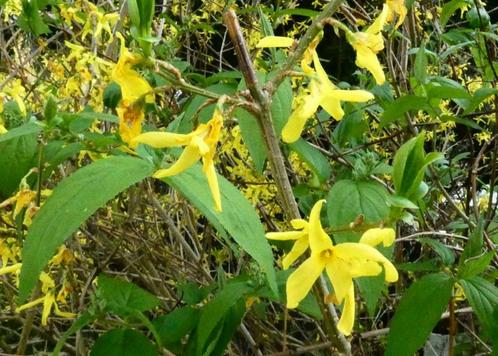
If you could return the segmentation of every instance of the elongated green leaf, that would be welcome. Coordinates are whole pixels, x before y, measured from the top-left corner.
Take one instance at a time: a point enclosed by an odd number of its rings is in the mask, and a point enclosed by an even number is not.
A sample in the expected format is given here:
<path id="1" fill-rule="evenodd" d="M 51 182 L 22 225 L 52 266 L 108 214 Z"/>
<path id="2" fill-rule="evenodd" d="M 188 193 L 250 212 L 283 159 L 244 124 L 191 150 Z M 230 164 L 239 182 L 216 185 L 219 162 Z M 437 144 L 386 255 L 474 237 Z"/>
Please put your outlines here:
<path id="1" fill-rule="evenodd" d="M 153 295 L 132 283 L 116 278 L 111 278 L 101 274 L 98 278 L 98 296 L 105 304 L 106 309 L 118 315 L 126 316 L 137 312 L 142 312 L 150 310 L 159 305 L 159 300 Z"/>
<path id="2" fill-rule="evenodd" d="M 402 298 L 400 303 L 391 322 L 385 353 L 385 356 L 411 356 L 423 345 L 430 333 L 441 317 L 451 296 L 454 281 L 447 275 L 442 273 L 428 275 L 415 282 L 406 292 Z"/>
<path id="3" fill-rule="evenodd" d="M 474 311 L 488 333 L 492 329 L 496 330 L 495 317 L 493 314 L 498 307 L 498 288 L 481 277 L 471 277 L 473 278 L 459 280 L 458 282 L 463 288 L 465 295 Z"/>
<path id="4" fill-rule="evenodd" d="M 419 83 L 424 84 L 426 83 L 427 79 L 427 65 L 428 63 L 424 44 L 422 44 L 419 48 L 416 55 L 414 67 L 414 74 L 415 78 Z"/>
<path id="5" fill-rule="evenodd" d="M 23 263 L 20 278 L 19 297 L 21 301 L 25 300 L 35 285 L 39 275 L 58 247 L 89 217 L 99 208 L 126 188 L 150 175 L 154 168 L 148 163 L 137 158 L 121 156 L 100 160 L 80 169 L 64 180 L 55 188 L 52 194 L 36 215 L 28 232 L 23 251 L 22 257 Z"/>
<path id="6" fill-rule="evenodd" d="M 128 355 L 155 356 L 158 354 L 154 345 L 141 333 L 130 329 L 114 329 L 102 335 L 95 343 L 90 353 L 90 356 L 123 356 Z"/>
<path id="7" fill-rule="evenodd" d="M 254 209 L 241 192 L 222 176 L 218 176 L 223 212 L 215 212 L 211 194 L 209 190 L 206 178 L 198 164 L 190 169 L 176 176 L 164 178 L 164 181 L 181 193 L 206 217 L 222 235 L 225 229 L 244 251 L 257 261 L 267 277 L 268 282 L 274 293 L 278 291 L 273 263 L 273 256 L 271 248 L 265 237 L 265 233 L 259 218 Z"/>
<path id="8" fill-rule="evenodd" d="M 177 353 L 181 353 L 181 349 L 180 345 L 182 338 L 191 332 L 199 322 L 200 311 L 190 306 L 186 306 L 181 308 L 176 309 L 169 313 L 161 316 L 154 320 L 153 324 L 161 338 L 163 345 L 171 351 Z"/>
<path id="9" fill-rule="evenodd" d="M 494 256 L 495 252 L 494 251 L 490 251 L 480 256 L 471 258 L 465 261 L 462 266 L 459 270 L 459 277 L 465 279 L 473 277 L 485 271 L 490 264 Z"/>
<path id="10" fill-rule="evenodd" d="M 13 192 L 17 190 L 22 178 L 28 173 L 30 169 L 36 166 L 37 162 L 37 150 L 38 146 L 37 137 L 37 128 L 33 126 L 30 129 L 22 129 L 23 134 L 18 132 L 10 139 L 0 142 L 0 201 L 10 196 Z M 0 138 L 9 135 L 5 134 L 0 136 Z M 15 130 L 14 128 L 11 132 Z"/>
<path id="11" fill-rule="evenodd" d="M 235 116 L 238 120 L 243 140 L 249 151 L 249 153 L 253 161 L 257 172 L 261 173 L 263 171 L 265 162 L 267 157 L 262 131 L 255 117 L 245 110 L 239 108 L 235 112 Z"/>
<path id="12" fill-rule="evenodd" d="M 423 244 L 430 246 L 440 257 L 442 261 L 445 265 L 449 266 L 453 264 L 455 259 L 455 255 L 452 250 L 439 241 L 433 239 L 427 238 L 421 238 L 417 240 Z"/>
<path id="13" fill-rule="evenodd" d="M 407 95 L 401 97 L 390 103 L 384 112 L 383 116 L 380 123 L 380 127 L 385 127 L 390 124 L 404 118 L 404 113 L 414 110 L 430 110 L 428 103 L 427 98 L 419 96 Z"/>
<path id="14" fill-rule="evenodd" d="M 28 123 L 22 125 L 18 127 L 12 129 L 7 132 L 7 133 L 0 135 L 0 143 L 16 138 L 23 136 L 35 134 L 39 132 L 40 132 L 42 127 L 38 124 L 32 122 L 28 122 Z"/>
<path id="15" fill-rule="evenodd" d="M 462 9 L 468 6 L 466 1 L 464 0 L 452 0 L 445 4 L 444 5 L 442 9 L 440 17 L 440 21 L 441 27 L 445 27 L 448 22 L 450 18 L 458 9 Z"/>
<path id="16" fill-rule="evenodd" d="M 208 342 L 212 338 L 212 334 L 215 330 L 216 326 L 222 321 L 229 310 L 239 302 L 244 295 L 250 292 L 253 288 L 245 282 L 237 282 L 227 284 L 202 310 L 197 329 L 197 354 L 201 356 Z"/>

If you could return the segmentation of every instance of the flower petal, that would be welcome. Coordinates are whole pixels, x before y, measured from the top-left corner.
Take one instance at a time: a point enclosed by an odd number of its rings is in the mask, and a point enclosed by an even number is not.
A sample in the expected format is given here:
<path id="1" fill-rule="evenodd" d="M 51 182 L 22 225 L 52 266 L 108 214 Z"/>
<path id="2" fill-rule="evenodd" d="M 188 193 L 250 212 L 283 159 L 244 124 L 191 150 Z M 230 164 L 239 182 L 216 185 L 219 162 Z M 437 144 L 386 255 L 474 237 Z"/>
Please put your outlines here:
<path id="1" fill-rule="evenodd" d="M 283 232 L 274 232 L 266 233 L 266 238 L 273 240 L 278 240 L 282 241 L 289 240 L 297 240 L 307 235 L 307 232 L 303 231 L 287 231 Z"/>
<path id="2" fill-rule="evenodd" d="M 153 177 L 157 178 L 161 178 L 178 174 L 182 172 L 192 166 L 195 162 L 199 160 L 201 156 L 197 148 L 193 146 L 188 145 L 184 150 L 177 161 L 173 165 L 166 169 L 161 169 L 154 173 Z"/>
<path id="3" fill-rule="evenodd" d="M 354 286 L 352 283 L 348 292 L 345 297 L 345 300 L 340 319 L 337 325 L 338 330 L 347 336 L 350 335 L 354 325 L 355 313 L 355 303 L 354 290 Z"/>
<path id="4" fill-rule="evenodd" d="M 41 320 L 41 325 L 45 326 L 46 324 L 47 326 L 48 317 L 50 314 L 52 307 L 55 302 L 55 298 L 53 292 L 49 292 L 44 298 L 43 303 L 42 315 Z"/>
<path id="5" fill-rule="evenodd" d="M 343 300 L 353 284 L 352 276 L 349 270 L 349 266 L 345 263 L 339 258 L 333 256 L 331 262 L 327 263 L 326 267 L 326 271 L 329 278 L 333 286 L 335 295 L 338 303 L 342 303 Z M 334 252 L 337 247 L 338 245 L 334 247 Z"/>
<path id="6" fill-rule="evenodd" d="M 291 226 L 295 229 L 304 229 L 308 227 L 308 223 L 306 220 L 302 219 L 292 219 L 290 222 Z"/>
<path id="7" fill-rule="evenodd" d="M 174 133 L 154 131 L 155 132 L 147 132 L 139 135 L 133 138 L 130 143 L 134 144 L 143 143 L 155 148 L 173 147 L 177 147 L 188 144 L 190 137 L 186 135 Z"/>
<path id="8" fill-rule="evenodd" d="M 344 114 L 340 101 L 329 96 L 325 96 L 327 97 L 323 97 L 320 103 L 324 110 L 336 120 L 340 120 L 343 118 Z"/>
<path id="9" fill-rule="evenodd" d="M 321 223 L 320 218 L 320 214 L 321 208 L 325 200 L 322 199 L 316 202 L 312 209 L 310 213 L 309 222 L 309 240 L 312 253 L 316 253 L 320 254 L 324 250 L 332 249 L 333 245 L 330 238 L 323 229 Z"/>
<path id="10" fill-rule="evenodd" d="M 286 284 L 287 304 L 287 308 L 296 308 L 301 300 L 304 299 L 323 270 L 324 266 L 321 262 L 319 258 L 310 257 L 293 272 L 289 277 Z"/>
<path id="11" fill-rule="evenodd" d="M 259 41 L 256 46 L 258 48 L 266 48 L 285 47 L 289 47 L 293 45 L 294 41 L 294 39 L 288 37 L 278 36 L 266 36 Z"/>
<path id="12" fill-rule="evenodd" d="M 374 95 L 368 91 L 362 90 L 347 90 L 335 89 L 327 92 L 327 98 L 331 98 L 343 101 L 354 102 L 365 102 L 374 99 Z"/>
<path id="13" fill-rule="evenodd" d="M 381 242 L 385 247 L 390 246 L 394 243 L 395 237 L 395 231 L 390 228 L 374 228 L 368 230 L 363 233 L 359 242 L 366 244 L 373 247 L 379 245 Z"/>
<path id="14" fill-rule="evenodd" d="M 298 104 L 290 116 L 288 121 L 282 131 L 282 138 L 284 142 L 289 143 L 294 142 L 299 139 L 303 130 L 307 120 L 315 113 L 319 105 L 320 97 L 316 95 L 306 95 L 301 97 L 296 98 L 295 100 L 298 100 Z"/>
<path id="15" fill-rule="evenodd" d="M 367 33 L 373 34 L 377 34 L 382 31 L 383 28 L 386 23 L 388 15 L 390 11 L 389 5 L 385 4 L 384 3 L 383 8 L 383 9 L 379 15 L 375 20 L 365 31 Z"/>
<path id="16" fill-rule="evenodd" d="M 221 202 L 221 198 L 218 181 L 216 172 L 214 164 L 212 159 L 204 159 L 203 164 L 203 171 L 207 178 L 208 184 L 211 191 L 211 194 L 213 198 L 215 206 L 215 210 L 218 212 L 222 212 Z"/>
<path id="17" fill-rule="evenodd" d="M 398 273 L 393 264 L 383 255 L 379 251 L 372 247 L 368 245 L 360 243 L 342 243 L 334 247 L 334 253 L 340 258 L 346 261 L 353 259 L 371 261 L 377 262 L 382 264 L 384 268 L 385 274 L 385 280 L 389 282 L 394 282 L 398 280 Z"/>
<path id="18" fill-rule="evenodd" d="M 308 237 L 306 234 L 305 236 L 297 240 L 294 244 L 291 250 L 288 254 L 286 254 L 282 261 L 282 265 L 284 270 L 288 269 L 291 264 L 295 261 L 308 249 L 309 245 Z"/>
<path id="19" fill-rule="evenodd" d="M 374 77 L 378 85 L 382 85 L 385 81 L 385 76 L 380 63 L 375 53 L 370 49 L 364 46 L 356 46 L 357 55 L 356 60 L 356 64 L 358 67 L 367 69 Z"/>

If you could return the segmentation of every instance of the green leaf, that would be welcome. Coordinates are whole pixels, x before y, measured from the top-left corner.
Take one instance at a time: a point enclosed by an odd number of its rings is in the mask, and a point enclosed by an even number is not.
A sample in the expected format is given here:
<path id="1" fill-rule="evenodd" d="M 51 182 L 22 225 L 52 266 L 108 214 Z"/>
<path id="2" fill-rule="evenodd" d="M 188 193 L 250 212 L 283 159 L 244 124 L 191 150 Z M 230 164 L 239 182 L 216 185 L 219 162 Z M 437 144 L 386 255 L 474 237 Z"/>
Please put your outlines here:
<path id="1" fill-rule="evenodd" d="M 51 32 L 49 28 L 42 18 L 39 11 L 38 0 L 22 0 L 22 12 L 18 19 L 18 23 L 21 28 L 27 32 L 30 32 L 37 37 L 43 34 Z"/>
<path id="2" fill-rule="evenodd" d="M 256 260 L 266 275 L 269 284 L 274 293 L 278 293 L 273 262 L 273 254 L 270 246 L 265 236 L 265 232 L 260 220 L 253 207 L 238 189 L 223 177 L 218 175 L 223 212 L 215 212 L 213 202 L 206 178 L 199 165 L 194 165 L 192 168 L 176 176 L 164 178 L 163 180 L 178 191 L 208 219 L 223 236 L 225 229 L 240 247 Z"/>
<path id="3" fill-rule="evenodd" d="M 139 312 L 149 311 L 159 305 L 159 300 L 153 295 L 134 284 L 121 279 L 108 277 L 101 274 L 98 278 L 98 297 L 105 302 L 105 308 L 118 315 L 125 316 Z"/>
<path id="4" fill-rule="evenodd" d="M 2 201 L 10 196 L 17 190 L 22 179 L 31 169 L 37 165 L 37 153 L 38 149 L 37 132 L 41 129 L 37 124 L 27 124 L 11 130 L 7 133 L 0 136 L 0 201 Z"/>
<path id="5" fill-rule="evenodd" d="M 459 9 L 461 9 L 467 6 L 467 2 L 464 0 L 454 0 L 447 2 L 442 8 L 440 18 L 440 23 L 442 28 L 444 28 L 448 22 L 451 16 Z"/>
<path id="6" fill-rule="evenodd" d="M 470 99 L 470 95 L 466 89 L 461 86 L 454 86 L 436 85 L 432 85 L 428 90 L 427 97 L 433 99 L 433 98 L 456 99 Z"/>
<path id="7" fill-rule="evenodd" d="M 43 117 L 46 122 L 50 122 L 53 120 L 57 113 L 57 103 L 55 99 L 51 96 L 50 96 L 47 101 L 44 108 L 44 113 Z"/>
<path id="8" fill-rule="evenodd" d="M 293 143 L 289 144 L 290 148 L 297 153 L 300 158 L 307 164 L 318 177 L 321 182 L 327 181 L 331 174 L 331 168 L 330 164 L 328 160 L 319 150 L 312 146 L 306 141 L 301 138 L 299 140 Z"/>
<path id="9" fill-rule="evenodd" d="M 97 210 L 122 191 L 151 174 L 153 170 L 152 166 L 141 159 L 123 156 L 116 156 L 95 162 L 78 170 L 59 184 L 36 215 L 28 231 L 22 254 L 23 262 L 20 278 L 19 297 L 21 302 L 26 299 L 38 280 L 39 275 L 58 247 L 88 218 Z"/>
<path id="10" fill-rule="evenodd" d="M 440 319 L 441 315 L 444 311 L 451 296 L 454 281 L 447 275 L 443 273 L 439 273 L 425 276 L 411 285 L 402 298 L 393 318 L 390 324 L 390 329 L 385 352 L 385 356 L 412 356 L 425 342 L 433 329 Z"/>
<path id="11" fill-rule="evenodd" d="M 254 289 L 246 282 L 237 282 L 227 284 L 213 299 L 202 308 L 201 314 L 197 329 L 197 354 L 205 354 L 203 352 L 214 333 L 216 328 L 223 319 L 229 310 L 239 302 L 243 298 L 245 294 L 249 293 Z"/>
<path id="12" fill-rule="evenodd" d="M 28 123 L 22 125 L 18 127 L 12 129 L 7 132 L 7 133 L 0 135 L 0 143 L 1 143 L 23 136 L 35 134 L 39 133 L 41 131 L 42 127 L 38 124 L 32 122 L 28 122 Z M 1 150 L 3 155 L 5 150 Z"/>
<path id="13" fill-rule="evenodd" d="M 454 263 L 455 259 L 455 254 L 446 246 L 440 242 L 436 240 L 428 238 L 422 238 L 418 239 L 418 241 L 423 244 L 430 246 L 441 258 L 442 261 L 445 265 L 450 266 Z"/>
<path id="14" fill-rule="evenodd" d="M 200 95 L 195 95 L 184 108 L 184 116 L 177 131 L 179 133 L 190 133 L 193 129 L 196 114 L 198 114 L 198 122 L 204 123 L 211 119 L 216 103 L 205 106 L 197 113 L 198 109 L 206 102 L 207 98 Z M 216 83 L 205 88 L 205 89 L 218 94 L 222 94 L 231 95 L 235 92 L 236 88 L 232 85 L 221 83 Z"/>
<path id="15" fill-rule="evenodd" d="M 333 185 L 329 192 L 327 199 L 327 212 L 329 223 L 332 228 L 343 228 L 353 222 L 359 215 L 363 215 L 364 223 L 369 225 L 380 224 L 388 217 L 389 212 L 389 208 L 387 204 L 388 196 L 386 189 L 381 184 L 371 181 L 340 180 Z M 334 235 L 338 243 L 347 242 L 357 242 L 359 239 L 359 233 L 339 233 Z"/>
<path id="16" fill-rule="evenodd" d="M 473 277 L 478 275 L 485 271 L 490 264 L 493 259 L 495 253 L 492 250 L 480 256 L 471 258 L 465 261 L 462 266 L 459 270 L 458 276 L 464 279 Z"/>
<path id="17" fill-rule="evenodd" d="M 182 338 L 190 333 L 195 328 L 199 321 L 200 311 L 190 306 L 187 306 L 178 308 L 167 314 L 159 317 L 153 321 L 153 323 L 165 347 L 175 353 L 181 353 L 181 342 Z"/>
<path id="18" fill-rule="evenodd" d="M 426 167 L 432 163 L 443 158 L 442 154 L 437 152 L 433 152 L 426 155 L 424 149 L 424 133 L 422 133 L 417 136 L 404 143 L 398 150 L 395 155 L 393 161 L 393 182 L 395 187 L 396 195 L 403 196 L 410 199 L 416 196 L 424 177 Z"/>
<path id="19" fill-rule="evenodd" d="M 427 82 L 427 65 L 428 63 L 426 54 L 425 49 L 425 45 L 426 44 L 422 43 L 417 52 L 414 65 L 414 74 L 415 78 L 419 83 L 424 84 Z"/>
<path id="20" fill-rule="evenodd" d="M 396 207 L 406 209 L 419 209 L 419 207 L 410 200 L 401 196 L 395 195 L 392 195 L 388 196 L 388 205 Z"/>
<path id="21" fill-rule="evenodd" d="M 121 88 L 116 82 L 110 82 L 106 87 L 104 90 L 103 97 L 103 102 L 106 107 L 111 109 L 115 109 L 117 106 L 122 97 Z"/>
<path id="22" fill-rule="evenodd" d="M 272 118 L 277 137 L 277 138 L 281 138 L 281 133 L 291 114 L 292 108 L 293 94 L 290 79 L 287 79 L 283 81 L 275 92 L 272 98 L 271 108 Z M 274 72 L 267 74 L 266 80 L 270 80 L 274 76 Z"/>
<path id="23" fill-rule="evenodd" d="M 462 115 L 466 115 L 472 112 L 479 107 L 483 100 L 484 100 L 489 97 L 489 96 L 498 94 L 498 89 L 494 88 L 480 88 L 475 91 L 475 92 L 472 97 L 468 102 Z"/>
<path id="24" fill-rule="evenodd" d="M 459 117 L 456 117 L 448 115 L 441 115 L 440 118 L 442 122 L 445 122 L 452 121 L 456 123 L 461 124 L 480 131 L 483 131 L 483 128 L 473 121 L 472 120 Z"/>
<path id="25" fill-rule="evenodd" d="M 327 199 L 327 214 L 330 226 L 333 228 L 343 228 L 356 220 L 359 215 L 362 215 L 364 223 L 371 225 L 379 224 L 387 219 L 390 210 L 387 204 L 388 194 L 385 188 L 377 182 L 369 181 L 340 180 L 330 189 Z M 372 316 L 375 312 L 376 305 L 384 287 L 384 279 L 382 275 L 374 277 L 362 278 L 357 279 L 361 293 L 365 300 L 368 311 Z M 334 233 L 334 238 L 337 243 L 350 242 L 358 242 L 362 233 L 352 232 Z M 392 252 L 392 247 L 386 248 L 382 247 L 378 249 L 385 255 L 389 257 Z"/>
<path id="26" fill-rule="evenodd" d="M 238 120 L 239 125 L 242 137 L 252 159 L 257 172 L 262 174 L 267 156 L 266 151 L 265 144 L 262 132 L 257 120 L 253 115 L 243 109 L 239 108 L 235 110 L 235 116 Z"/>
<path id="27" fill-rule="evenodd" d="M 458 280 L 458 282 L 462 287 L 471 307 L 481 322 L 487 332 L 490 333 L 496 332 L 495 316 L 493 315 L 498 307 L 498 288 L 484 279 L 478 276 L 467 279 Z"/>
<path id="28" fill-rule="evenodd" d="M 115 329 L 105 333 L 97 339 L 90 353 L 90 356 L 134 356 L 138 355 L 145 356 L 154 356 L 158 355 L 155 346 L 142 334 L 134 330 L 128 329 Z"/>
<path id="29" fill-rule="evenodd" d="M 383 114 L 382 118 L 380 122 L 380 127 L 382 128 L 403 118 L 404 113 L 411 111 L 425 110 L 426 111 L 432 111 L 428 103 L 427 98 L 419 96 L 405 95 L 395 100 L 389 104 Z"/>
<path id="30" fill-rule="evenodd" d="M 211 342 L 207 350 L 210 355 L 224 355 L 224 352 L 228 344 L 237 330 L 242 321 L 243 318 L 246 311 L 246 304 L 244 299 L 240 299 L 237 304 L 230 308 L 230 309 L 225 316 L 221 330 L 218 337 L 216 338 L 215 342 Z M 211 353 L 209 351 L 212 349 Z"/>
<path id="31" fill-rule="evenodd" d="M 477 223 L 476 227 L 472 231 L 466 244 L 463 252 L 460 258 L 459 264 L 462 265 L 464 261 L 468 259 L 481 254 L 482 249 L 483 245 L 484 223 L 483 219 L 480 219 Z"/>

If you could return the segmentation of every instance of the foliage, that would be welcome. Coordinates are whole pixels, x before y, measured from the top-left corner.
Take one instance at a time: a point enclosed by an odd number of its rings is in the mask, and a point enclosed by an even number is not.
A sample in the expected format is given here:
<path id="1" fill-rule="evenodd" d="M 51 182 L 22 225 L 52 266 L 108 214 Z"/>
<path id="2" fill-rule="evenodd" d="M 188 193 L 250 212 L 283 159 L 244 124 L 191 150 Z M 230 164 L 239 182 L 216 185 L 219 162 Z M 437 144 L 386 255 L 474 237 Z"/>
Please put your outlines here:
<path id="1" fill-rule="evenodd" d="M 439 2 L 391 0 L 370 2 L 288 0 L 252 2 L 176 1 L 0 0 L 0 316 L 0 350 L 6 354 L 66 353 L 100 355 L 151 354 L 203 355 L 295 353 L 412 355 L 430 344 L 431 336 L 446 335 L 448 355 L 492 353 L 498 348 L 497 248 L 498 240 L 498 74 L 496 9 L 480 0 L 452 0 Z"/>

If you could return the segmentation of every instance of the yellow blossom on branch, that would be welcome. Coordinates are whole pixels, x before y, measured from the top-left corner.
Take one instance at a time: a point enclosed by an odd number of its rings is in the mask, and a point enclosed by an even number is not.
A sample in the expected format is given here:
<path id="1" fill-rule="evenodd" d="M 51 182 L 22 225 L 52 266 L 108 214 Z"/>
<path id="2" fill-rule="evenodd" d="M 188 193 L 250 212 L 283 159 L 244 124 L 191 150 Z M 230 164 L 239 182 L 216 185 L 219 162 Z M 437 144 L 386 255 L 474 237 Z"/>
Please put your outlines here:
<path id="1" fill-rule="evenodd" d="M 288 308 L 296 308 L 309 292 L 315 282 L 325 270 L 333 286 L 336 300 L 338 304 L 344 304 L 341 317 L 338 324 L 338 329 L 346 335 L 350 334 L 353 328 L 355 313 L 355 306 L 353 278 L 379 275 L 384 269 L 386 282 L 395 282 L 398 278 L 397 271 L 390 261 L 374 248 L 364 243 L 345 243 L 334 245 L 329 237 L 322 228 L 320 220 L 320 213 L 324 200 L 320 200 L 314 206 L 310 214 L 309 225 L 309 243 L 311 251 L 310 257 L 297 268 L 289 277 L 286 284 L 287 302 Z M 371 242 L 379 242 L 373 238 Z"/>
<path id="2" fill-rule="evenodd" d="M 391 24 L 394 20 L 396 15 L 398 16 L 397 23 L 396 21 L 395 28 L 397 28 L 403 23 L 408 11 L 405 5 L 405 0 L 386 0 L 386 4 L 389 9 L 387 17 L 387 22 Z"/>
<path id="3" fill-rule="evenodd" d="M 132 145 L 143 143 L 156 148 L 175 147 L 185 146 L 185 148 L 176 162 L 170 167 L 165 169 L 161 169 L 154 173 L 154 177 L 161 178 L 176 175 L 191 167 L 194 163 L 201 159 L 203 163 L 203 171 L 207 178 L 208 182 L 215 205 L 216 211 L 221 211 L 221 198 L 214 163 L 214 158 L 221 131 L 223 124 L 223 117 L 219 108 L 220 102 L 214 112 L 213 116 L 210 121 L 205 124 L 200 124 L 195 130 L 188 134 L 181 134 L 166 132 L 150 132 L 144 133 L 132 139 Z"/>
<path id="4" fill-rule="evenodd" d="M 142 60 L 140 56 L 132 54 L 126 47 L 124 38 L 118 33 L 121 44 L 120 58 L 114 67 L 111 76 L 112 80 L 120 85 L 122 97 L 120 103 L 118 104 L 117 111 L 120 120 L 119 127 L 119 131 L 123 141 L 129 143 L 133 138 L 141 133 L 141 127 L 144 117 L 143 106 L 145 102 L 150 103 L 154 102 L 153 90 L 149 83 L 135 70 L 131 68 Z"/>
<path id="5" fill-rule="evenodd" d="M 266 234 L 266 238 L 273 240 L 296 240 L 290 252 L 284 257 L 282 261 L 282 265 L 284 269 L 288 269 L 291 264 L 298 259 L 301 255 L 305 253 L 309 246 L 309 224 L 306 220 L 300 219 L 295 219 L 291 220 L 292 227 L 297 231 L 275 232 L 271 232 Z"/>
<path id="6" fill-rule="evenodd" d="M 369 71 L 374 76 L 376 83 L 380 85 L 385 82 L 385 75 L 377 55 L 384 47 L 383 38 L 381 32 L 387 21 L 388 15 L 391 10 L 385 3 L 383 9 L 374 22 L 364 31 L 356 32 L 352 32 L 344 26 L 339 26 L 346 31 L 346 37 L 356 52 L 356 64 L 359 68 L 363 68 Z"/>

